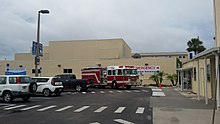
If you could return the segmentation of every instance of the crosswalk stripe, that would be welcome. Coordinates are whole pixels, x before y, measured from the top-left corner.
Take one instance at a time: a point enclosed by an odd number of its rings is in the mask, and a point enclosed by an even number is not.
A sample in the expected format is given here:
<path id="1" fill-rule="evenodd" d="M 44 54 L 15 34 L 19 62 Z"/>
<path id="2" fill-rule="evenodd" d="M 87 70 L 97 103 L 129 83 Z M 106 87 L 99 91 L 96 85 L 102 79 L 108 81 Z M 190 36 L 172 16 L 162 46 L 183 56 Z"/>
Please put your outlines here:
<path id="1" fill-rule="evenodd" d="M 95 111 L 93 112 L 97 113 L 101 112 L 107 108 L 108 107 L 105 106 L 101 107 Z"/>
<path id="2" fill-rule="evenodd" d="M 154 91 L 159 92 L 163 90 L 157 88 L 153 88 L 152 91 L 153 91 L 156 92 Z"/>
<path id="3" fill-rule="evenodd" d="M 92 123 L 88 123 L 91 124 L 100 124 L 102 123 L 94 122 Z"/>
<path id="4" fill-rule="evenodd" d="M 132 122 L 131 122 L 121 119 L 114 119 L 114 121 L 122 124 L 136 124 Z"/>
<path id="5" fill-rule="evenodd" d="M 116 91 L 120 93 L 123 91 Z"/>
<path id="6" fill-rule="evenodd" d="M 17 105 L 19 106 L 8 107 L 10 108 L 6 108 L 3 110 L 9 110 L 17 108 L 27 106 L 25 105 Z"/>
<path id="7" fill-rule="evenodd" d="M 125 108 L 126 107 L 120 107 L 113 113 L 122 113 Z"/>
<path id="8" fill-rule="evenodd" d="M 73 111 L 75 112 L 80 112 L 90 107 L 91 106 L 84 106 L 76 110 Z"/>
<path id="9" fill-rule="evenodd" d="M 6 108 L 11 107 L 17 105 L 15 104 L 9 104 L 4 106 L 1 108 Z"/>
<path id="10" fill-rule="evenodd" d="M 96 93 L 92 91 L 91 93 L 94 94 Z"/>
<path id="11" fill-rule="evenodd" d="M 167 96 L 163 93 L 165 92 L 153 92 L 152 96 Z"/>
<path id="12" fill-rule="evenodd" d="M 21 109 L 19 110 L 26 111 L 24 110 L 28 110 L 42 106 L 40 105 L 36 105 L 34 106 L 33 106 Z"/>
<path id="13" fill-rule="evenodd" d="M 106 92 L 102 91 L 100 91 L 101 94 L 102 92 L 102 94 Z"/>
<path id="14" fill-rule="evenodd" d="M 130 93 L 132 91 L 126 90 L 126 92 Z"/>
<path id="15" fill-rule="evenodd" d="M 36 110 L 39 112 L 43 111 L 56 107 L 56 105 L 52 105 L 41 109 Z"/>
<path id="16" fill-rule="evenodd" d="M 138 114 L 143 114 L 144 113 L 144 109 L 146 108 L 143 107 L 138 107 L 137 111 L 135 112 Z"/>
<path id="17" fill-rule="evenodd" d="M 54 110 L 58 112 L 63 111 L 67 109 L 74 107 L 72 106 L 68 106 L 61 108 L 62 109 Z"/>

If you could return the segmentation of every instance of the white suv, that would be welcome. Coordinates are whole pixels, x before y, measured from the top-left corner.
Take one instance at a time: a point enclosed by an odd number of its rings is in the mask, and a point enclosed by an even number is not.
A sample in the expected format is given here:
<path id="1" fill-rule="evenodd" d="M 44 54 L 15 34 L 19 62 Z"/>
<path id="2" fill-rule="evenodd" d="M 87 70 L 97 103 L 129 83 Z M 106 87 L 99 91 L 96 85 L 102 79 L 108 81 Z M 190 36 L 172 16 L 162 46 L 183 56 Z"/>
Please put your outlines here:
<path id="1" fill-rule="evenodd" d="M 57 94 L 57 96 L 61 94 L 63 90 L 63 86 L 61 81 L 58 78 L 54 77 L 33 77 L 32 80 L 37 83 L 38 87 L 36 92 L 41 93 L 45 96 L 49 96 L 53 93 L 55 93 L 56 96 Z"/>
<path id="2" fill-rule="evenodd" d="M 13 101 L 14 98 L 21 98 L 25 101 L 28 101 L 32 95 L 36 92 L 37 88 L 37 84 L 35 82 L 31 82 L 31 78 L 30 76 L 22 75 L 0 75 L 0 97 L 3 97 L 3 99 L 5 102 L 9 102 Z"/>

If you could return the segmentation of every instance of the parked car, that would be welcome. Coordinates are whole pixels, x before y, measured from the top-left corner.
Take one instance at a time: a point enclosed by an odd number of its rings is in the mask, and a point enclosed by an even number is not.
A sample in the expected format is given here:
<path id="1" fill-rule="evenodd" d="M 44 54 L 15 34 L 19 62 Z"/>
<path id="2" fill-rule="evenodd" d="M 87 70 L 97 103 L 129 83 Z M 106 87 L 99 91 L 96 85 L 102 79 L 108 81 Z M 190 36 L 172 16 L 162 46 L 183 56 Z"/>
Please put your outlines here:
<path id="1" fill-rule="evenodd" d="M 63 90 L 63 86 L 61 81 L 58 79 L 54 77 L 33 77 L 32 80 L 37 83 L 38 87 L 36 92 L 38 93 L 42 93 L 45 96 L 49 96 L 53 93 L 58 96 L 59 95 L 61 94 Z"/>
<path id="2" fill-rule="evenodd" d="M 73 89 L 74 89 L 78 92 L 85 91 L 87 91 L 88 87 L 90 86 L 89 81 L 90 80 L 84 79 L 76 79 L 76 78 L 75 74 L 58 74 L 60 75 L 55 75 L 55 77 L 59 78 L 61 80 L 64 87 L 64 90 Z"/>
<path id="3" fill-rule="evenodd" d="M 35 82 L 31 82 L 31 78 L 30 76 L 22 75 L 0 75 L 0 97 L 3 97 L 4 102 L 8 103 L 9 102 L 13 101 L 13 99 L 18 98 L 22 98 L 24 102 L 25 101 L 28 101 L 32 95 L 36 92 L 37 88 L 37 84 Z"/>

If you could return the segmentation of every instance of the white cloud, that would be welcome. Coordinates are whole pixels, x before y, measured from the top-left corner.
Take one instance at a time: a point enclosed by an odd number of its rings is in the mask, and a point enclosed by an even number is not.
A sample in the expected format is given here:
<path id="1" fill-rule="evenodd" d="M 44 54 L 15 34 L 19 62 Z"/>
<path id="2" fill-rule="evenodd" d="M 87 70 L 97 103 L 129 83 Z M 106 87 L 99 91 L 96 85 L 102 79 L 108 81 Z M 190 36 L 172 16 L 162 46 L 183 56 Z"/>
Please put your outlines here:
<path id="1" fill-rule="evenodd" d="M 212 39 L 214 35 L 213 22 L 213 13 L 212 0 L 133 0 L 61 0 L 24 0 L 20 1 L 14 0 L 0 0 L 0 41 L 1 47 L 0 51 L 7 51 L 7 53 L 0 52 L 0 59 L 8 58 L 12 58 L 14 53 L 23 52 L 29 52 L 32 40 L 36 40 L 36 29 L 37 11 L 41 9 L 50 9 L 50 15 L 41 15 L 41 42 L 47 45 L 48 41 L 55 40 L 93 39 L 110 38 L 118 38 L 122 37 L 130 46 L 134 52 L 149 52 L 172 51 L 185 51 L 186 47 L 186 42 L 192 38 L 199 36 L 204 42 L 205 47 L 210 48 L 213 44 Z"/>

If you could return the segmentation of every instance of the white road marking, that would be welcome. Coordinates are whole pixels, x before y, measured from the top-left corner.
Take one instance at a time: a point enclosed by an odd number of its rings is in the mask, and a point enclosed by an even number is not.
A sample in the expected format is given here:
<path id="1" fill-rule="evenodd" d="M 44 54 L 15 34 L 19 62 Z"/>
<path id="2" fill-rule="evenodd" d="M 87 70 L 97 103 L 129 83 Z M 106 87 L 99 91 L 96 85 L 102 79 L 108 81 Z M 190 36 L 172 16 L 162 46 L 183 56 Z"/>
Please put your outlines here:
<path id="1" fill-rule="evenodd" d="M 102 94 L 106 92 L 102 91 L 100 91 L 101 94 L 102 92 Z"/>
<path id="2" fill-rule="evenodd" d="M 19 106 L 8 107 L 10 108 L 6 108 L 3 110 L 9 110 L 17 108 L 27 106 L 25 105 L 17 105 Z"/>
<path id="3" fill-rule="evenodd" d="M 153 92 L 152 96 L 167 96 L 162 92 Z"/>
<path id="4" fill-rule="evenodd" d="M 149 92 L 146 90 L 141 90 L 144 92 Z"/>
<path id="5" fill-rule="evenodd" d="M 1 104 L 4 106 L 1 108 L 6 108 L 11 107 L 17 105 L 15 104 Z"/>
<path id="6" fill-rule="evenodd" d="M 113 113 L 122 113 L 125 108 L 126 107 L 120 107 Z"/>
<path id="7" fill-rule="evenodd" d="M 146 108 L 143 107 L 138 107 L 137 112 L 136 110 L 136 114 L 143 114 L 144 113 L 144 109 Z"/>
<path id="8" fill-rule="evenodd" d="M 157 88 L 155 89 L 155 88 L 151 90 L 153 91 L 162 91 L 162 90 Z"/>
<path id="9" fill-rule="evenodd" d="M 82 94 L 86 94 L 86 92 L 82 92 Z"/>
<path id="10" fill-rule="evenodd" d="M 62 109 L 54 110 L 58 112 L 66 110 L 73 107 L 74 106 L 68 106 L 61 108 Z"/>
<path id="11" fill-rule="evenodd" d="M 102 123 L 94 122 L 92 123 L 88 123 L 91 124 L 100 124 Z"/>
<path id="12" fill-rule="evenodd" d="M 113 91 L 108 91 L 111 93 L 113 93 Z"/>
<path id="13" fill-rule="evenodd" d="M 130 93 L 132 91 L 126 90 L 126 92 Z"/>
<path id="14" fill-rule="evenodd" d="M 56 105 L 52 105 L 41 109 L 36 110 L 39 112 L 43 111 L 56 107 Z"/>
<path id="15" fill-rule="evenodd" d="M 101 107 L 95 111 L 93 112 L 97 113 L 101 112 L 107 108 L 108 107 L 105 106 Z"/>
<path id="16" fill-rule="evenodd" d="M 6 104 L 8 103 L 4 104 L 6 103 L 1 103 L 0 106 L 7 106 L 11 105 L 9 106 L 15 105 L 17 104 Z"/>
<path id="17" fill-rule="evenodd" d="M 72 94 L 74 95 L 80 93 L 78 92 L 73 92 Z"/>
<path id="18" fill-rule="evenodd" d="M 122 124 L 136 124 L 132 122 L 131 122 L 121 119 L 114 119 L 114 121 Z"/>
<path id="19" fill-rule="evenodd" d="M 121 93 L 122 91 L 117 90 L 119 91 L 116 92 Z"/>
<path id="20" fill-rule="evenodd" d="M 33 106 L 21 109 L 19 110 L 26 111 L 24 110 L 28 110 L 42 106 L 40 105 L 36 105 L 34 106 Z"/>
<path id="21" fill-rule="evenodd" d="M 84 106 L 74 111 L 75 112 L 80 112 L 90 107 L 91 106 Z"/>
<path id="22" fill-rule="evenodd" d="M 95 94 L 95 92 L 93 91 L 90 93 Z"/>

